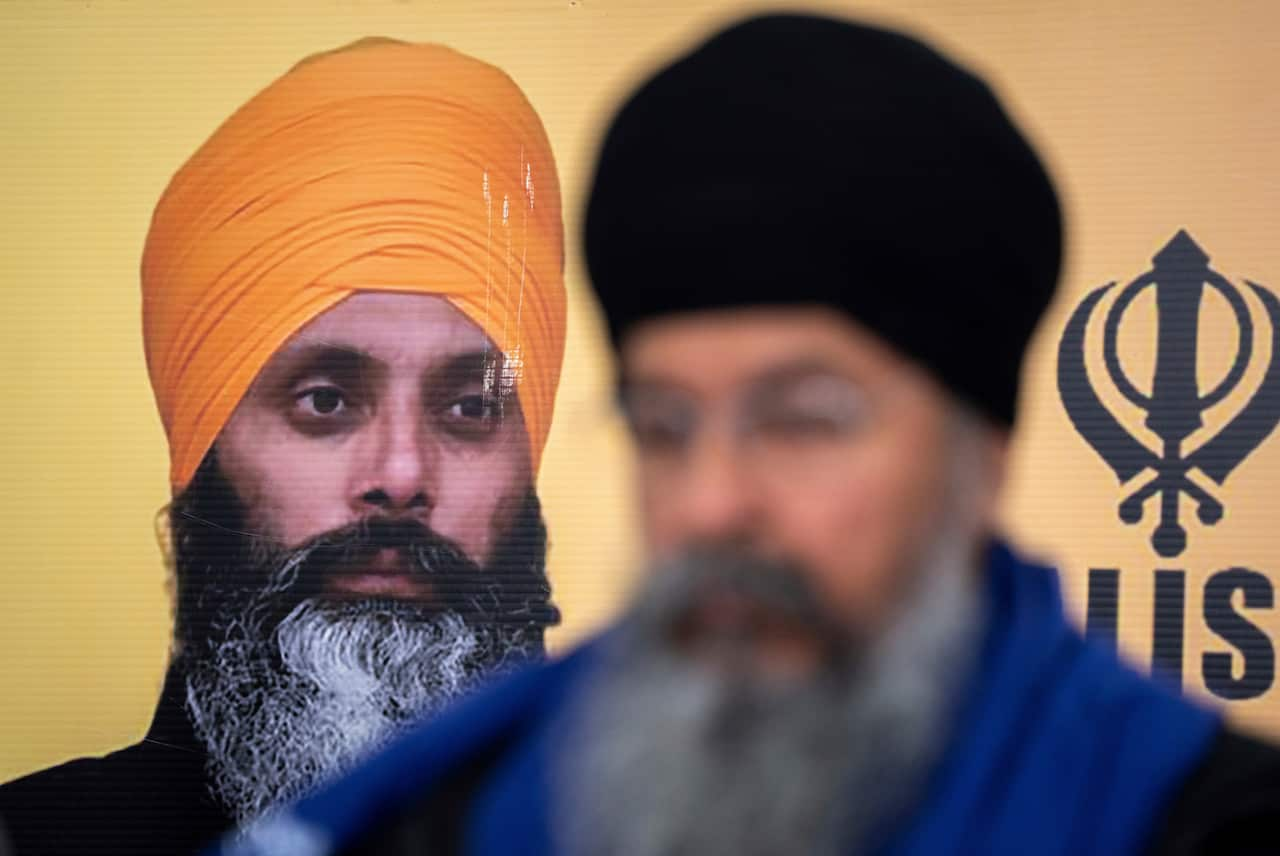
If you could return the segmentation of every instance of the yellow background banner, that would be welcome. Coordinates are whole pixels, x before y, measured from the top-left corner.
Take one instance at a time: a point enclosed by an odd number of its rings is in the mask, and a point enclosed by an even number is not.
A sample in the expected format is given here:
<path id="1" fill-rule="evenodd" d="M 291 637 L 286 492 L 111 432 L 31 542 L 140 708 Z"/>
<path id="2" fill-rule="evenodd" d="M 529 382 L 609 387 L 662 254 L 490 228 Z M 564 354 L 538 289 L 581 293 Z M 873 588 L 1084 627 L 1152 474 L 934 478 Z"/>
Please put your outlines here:
<path id="1" fill-rule="evenodd" d="M 0 591 L 0 781 L 73 757 L 109 751 L 138 740 L 148 725 L 165 666 L 170 618 L 169 590 L 156 535 L 157 516 L 168 499 L 165 444 L 146 379 L 140 333 L 139 256 L 152 209 L 171 174 L 232 110 L 303 56 L 372 35 L 445 43 L 505 69 L 527 93 L 550 134 L 563 183 L 569 253 L 570 326 L 565 368 L 540 484 L 551 536 L 550 573 L 565 620 L 550 640 L 560 650 L 608 620 L 639 564 L 624 437 L 610 405 L 608 356 L 578 252 L 579 217 L 599 134 L 617 100 L 638 77 L 724 20 L 758 6 L 701 0 L 436 0 L 432 2 L 10 2 L 0 3 L 0 191 L 0 337 L 6 406 L 0 425 L 0 524 L 5 546 Z M 1182 555 L 1163 559 L 1151 548 L 1158 498 L 1136 526 L 1119 522 L 1117 504 L 1151 474 L 1122 485 L 1071 425 L 1056 388 L 1057 345 L 1069 315 L 1086 294 L 1107 282 L 1127 283 L 1151 267 L 1151 257 L 1180 229 L 1187 228 L 1223 275 L 1280 289 L 1280 90 L 1280 9 L 1268 2 L 1015 2 L 1011 0 L 878 1 L 805 5 L 910 29 L 987 76 L 1042 151 L 1058 183 L 1068 216 L 1067 262 L 1060 298 L 1039 333 L 1024 371 L 1024 394 L 1005 509 L 1006 530 L 1027 552 L 1060 566 L 1073 614 L 1083 621 L 1090 568 L 1118 570 L 1118 628 L 1123 651 L 1144 670 L 1152 663 L 1156 570 L 1183 572 L 1183 686 L 1250 728 L 1280 737 L 1280 689 L 1268 685 L 1254 698 L 1226 702 L 1206 689 L 1204 654 L 1228 654 L 1237 679 L 1246 663 L 1240 648 L 1211 629 L 1204 615 L 1204 587 L 1219 570 L 1247 567 L 1280 585 L 1279 437 L 1269 437 L 1220 485 L 1192 476 L 1225 506 L 1222 522 L 1203 526 L 1185 496 L 1179 511 L 1190 540 Z M 1239 331 L 1225 302 L 1209 295 L 1201 312 L 1198 369 L 1202 391 L 1227 372 Z M 1158 331 L 1149 291 L 1132 302 L 1117 339 L 1120 359 L 1138 387 L 1149 388 Z M 1271 361 L 1271 327 L 1254 300 L 1255 341 L 1245 378 L 1188 445 L 1212 437 L 1255 391 Z M 1101 367 L 1101 313 L 1086 337 L 1090 380 L 1133 436 L 1158 449 L 1139 409 L 1120 398 Z M 1231 607 L 1268 641 L 1249 650 L 1257 666 L 1280 638 L 1280 611 L 1245 603 L 1237 590 Z M 980 269 L 956 278 L 979 283 Z"/>

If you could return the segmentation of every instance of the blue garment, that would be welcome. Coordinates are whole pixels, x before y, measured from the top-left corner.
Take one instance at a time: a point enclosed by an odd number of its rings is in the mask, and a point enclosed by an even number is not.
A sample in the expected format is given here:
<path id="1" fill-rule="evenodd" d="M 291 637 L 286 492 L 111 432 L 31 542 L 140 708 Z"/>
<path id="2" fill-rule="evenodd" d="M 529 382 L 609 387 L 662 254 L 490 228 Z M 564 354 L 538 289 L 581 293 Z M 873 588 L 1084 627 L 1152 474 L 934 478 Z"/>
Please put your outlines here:
<path id="1" fill-rule="evenodd" d="M 999 543 L 989 553 L 985 588 L 988 622 L 977 667 L 969 682 L 947 748 L 929 782 L 923 799 L 890 835 L 883 856 L 936 856 L 940 854 L 1135 854 L 1144 850 L 1160 813 L 1207 750 L 1221 723 L 1216 716 L 1128 669 L 1107 649 L 1084 639 L 1067 623 L 1054 571 L 1024 563 Z M 500 743 L 504 748 L 473 800 L 465 823 L 467 856 L 507 853 L 551 854 L 549 780 L 558 712 L 598 655 L 602 640 L 594 640 L 560 661 L 535 666 L 501 679 L 409 733 L 341 780 L 279 815 L 247 842 L 213 851 L 236 856 L 329 856 L 429 795 L 433 787 Z"/>

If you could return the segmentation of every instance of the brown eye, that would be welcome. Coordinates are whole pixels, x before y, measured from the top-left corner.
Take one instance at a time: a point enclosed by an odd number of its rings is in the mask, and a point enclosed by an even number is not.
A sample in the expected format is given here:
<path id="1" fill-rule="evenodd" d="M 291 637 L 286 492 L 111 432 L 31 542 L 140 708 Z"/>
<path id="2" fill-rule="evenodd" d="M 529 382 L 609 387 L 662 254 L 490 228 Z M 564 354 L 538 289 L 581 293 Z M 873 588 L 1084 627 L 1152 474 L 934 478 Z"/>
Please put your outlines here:
<path id="1" fill-rule="evenodd" d="M 494 436 L 504 422 L 504 404 L 500 397 L 477 393 L 460 396 L 449 401 L 438 412 L 437 418 L 442 428 L 455 438 L 469 442 L 483 442 Z"/>
<path id="2" fill-rule="evenodd" d="M 853 434 L 866 419 L 866 399 L 861 389 L 843 379 L 825 376 L 815 376 L 758 391 L 747 410 L 746 419 L 748 425 L 762 436 L 788 441 L 835 439 Z"/>
<path id="3" fill-rule="evenodd" d="M 646 453 L 663 454 L 681 453 L 689 445 L 697 426 L 698 417 L 695 405 L 681 396 L 640 389 L 625 393 L 622 400 L 623 415 L 634 439 L 640 449 Z"/>
<path id="4" fill-rule="evenodd" d="M 501 416 L 501 401 L 497 398 L 490 396 L 475 394 L 461 397 L 452 403 L 449 409 L 449 415 L 455 419 L 474 421 L 494 421 Z"/>
<path id="5" fill-rule="evenodd" d="M 669 419 L 634 417 L 628 423 L 636 443 L 643 451 L 668 453 L 680 451 L 688 445 L 691 429 L 681 421 Z"/>
<path id="6" fill-rule="evenodd" d="M 324 416 L 333 416 L 342 412 L 349 406 L 342 392 L 334 387 L 319 387 L 305 391 L 298 396 L 297 401 L 299 406 L 307 415 Z"/>

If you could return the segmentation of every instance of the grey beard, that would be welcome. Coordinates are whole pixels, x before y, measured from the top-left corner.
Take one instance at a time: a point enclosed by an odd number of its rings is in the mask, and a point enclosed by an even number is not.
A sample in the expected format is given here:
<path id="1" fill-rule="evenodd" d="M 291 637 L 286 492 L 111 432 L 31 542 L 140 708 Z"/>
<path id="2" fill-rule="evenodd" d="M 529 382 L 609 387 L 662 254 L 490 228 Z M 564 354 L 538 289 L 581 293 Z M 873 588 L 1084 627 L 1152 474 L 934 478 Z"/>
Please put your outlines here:
<path id="1" fill-rule="evenodd" d="M 212 793 L 241 825 L 260 817 L 276 805 L 296 799 L 345 770 L 420 716 L 438 709 L 470 688 L 480 676 L 502 666 L 507 656 L 526 649 L 521 626 L 471 626 L 455 613 L 426 614 L 408 604 L 383 601 L 331 602 L 313 598 L 298 603 L 271 631 L 262 628 L 261 610 L 250 605 L 240 617 L 224 622 L 225 637 L 188 668 L 186 707 L 197 736 L 208 752 L 207 772 Z"/>
<path id="2" fill-rule="evenodd" d="M 713 568 L 704 564 L 673 568 L 649 584 L 568 714 L 561 735 L 567 750 L 555 776 L 555 828 L 567 853 L 632 856 L 859 852 L 874 845 L 877 836 L 913 803 L 941 751 L 960 683 L 970 673 L 982 623 L 979 600 L 962 545 L 941 537 L 928 551 L 894 621 L 878 639 L 865 644 L 846 637 L 844 651 L 810 678 L 783 686 L 754 674 L 706 667 L 672 650 L 664 632 L 672 616 L 696 594 L 699 577 L 714 576 L 717 585 L 742 585 L 746 593 L 784 610 L 814 610 L 813 622 L 826 620 L 801 578 L 776 566 Z"/>

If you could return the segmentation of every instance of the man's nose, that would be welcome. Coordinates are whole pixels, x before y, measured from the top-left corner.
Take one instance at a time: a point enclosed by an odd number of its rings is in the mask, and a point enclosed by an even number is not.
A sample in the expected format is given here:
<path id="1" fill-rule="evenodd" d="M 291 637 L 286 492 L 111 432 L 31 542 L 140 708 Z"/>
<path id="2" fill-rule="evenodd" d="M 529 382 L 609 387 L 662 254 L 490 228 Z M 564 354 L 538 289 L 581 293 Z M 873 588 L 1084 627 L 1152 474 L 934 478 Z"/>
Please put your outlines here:
<path id="1" fill-rule="evenodd" d="M 709 431 L 699 438 L 685 461 L 686 466 L 680 498 L 676 510 L 685 543 L 737 543 L 750 540 L 756 527 L 760 496 L 750 477 L 750 467 L 740 443 L 726 433 Z"/>
<path id="2" fill-rule="evenodd" d="M 366 514 L 374 510 L 395 514 L 425 512 L 433 505 L 437 450 L 424 428 L 419 407 L 401 406 L 397 408 L 385 408 L 374 420 L 369 440 L 369 453 L 363 457 L 365 472 L 357 474 L 353 500 L 359 513 Z"/>

